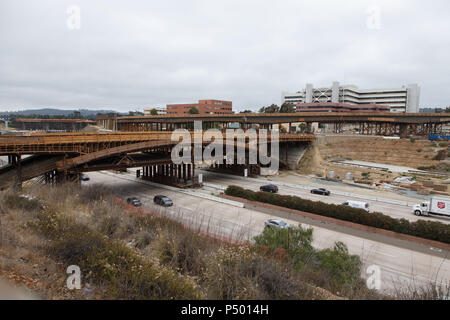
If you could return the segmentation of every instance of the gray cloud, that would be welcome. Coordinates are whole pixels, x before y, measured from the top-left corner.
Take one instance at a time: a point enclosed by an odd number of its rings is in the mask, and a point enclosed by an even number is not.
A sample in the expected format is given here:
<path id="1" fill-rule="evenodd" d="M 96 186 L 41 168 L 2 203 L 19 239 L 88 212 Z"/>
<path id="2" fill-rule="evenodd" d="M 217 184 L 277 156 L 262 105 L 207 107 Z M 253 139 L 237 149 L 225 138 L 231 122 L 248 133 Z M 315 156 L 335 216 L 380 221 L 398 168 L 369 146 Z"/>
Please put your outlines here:
<path id="1" fill-rule="evenodd" d="M 377 1 L 257 1 L 215 0 L 193 1 L 76 1 L 54 0 L 39 1 L 5 0 L 0 3 L 0 110 L 46 107 L 85 108 L 111 108 L 123 111 L 131 109 L 211 98 L 233 100 L 234 109 L 255 108 L 273 103 L 280 104 L 281 91 L 293 91 L 303 88 L 307 82 L 328 86 L 335 80 L 363 88 L 382 87 L 394 87 L 418 82 L 422 88 L 421 107 L 444 107 L 449 105 L 450 67 L 448 32 L 450 25 L 448 18 L 450 3 L 445 0 L 436 0 L 429 4 L 419 0 Z M 66 25 L 67 9 L 71 5 L 77 5 L 81 10 L 81 30 L 69 30 Z M 370 30 L 366 25 L 368 6 L 377 5 L 381 11 L 381 30 Z"/>

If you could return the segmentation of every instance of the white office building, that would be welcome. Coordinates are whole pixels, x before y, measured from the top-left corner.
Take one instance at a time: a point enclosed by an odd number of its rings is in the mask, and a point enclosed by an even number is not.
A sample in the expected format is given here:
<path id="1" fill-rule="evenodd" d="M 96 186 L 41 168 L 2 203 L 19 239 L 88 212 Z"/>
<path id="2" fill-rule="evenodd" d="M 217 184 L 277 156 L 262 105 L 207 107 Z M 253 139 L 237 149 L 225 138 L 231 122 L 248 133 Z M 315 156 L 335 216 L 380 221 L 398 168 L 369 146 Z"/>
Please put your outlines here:
<path id="1" fill-rule="evenodd" d="M 412 84 L 398 88 L 374 89 L 361 89 L 353 85 L 346 85 L 342 86 L 337 82 L 333 82 L 332 86 L 328 88 L 314 88 L 312 84 L 307 84 L 303 90 L 294 93 L 282 92 L 282 103 L 289 102 L 294 104 L 311 103 L 343 103 L 356 105 L 363 104 L 375 104 L 386 105 L 390 107 L 391 112 L 400 112 L 419 113 L 420 87 L 416 84 Z"/>
<path id="2" fill-rule="evenodd" d="M 153 107 L 151 108 L 144 108 L 144 115 L 151 115 L 151 112 L 154 108 L 156 111 L 158 116 L 159 115 L 166 115 L 167 113 L 166 108 L 164 107 Z"/>

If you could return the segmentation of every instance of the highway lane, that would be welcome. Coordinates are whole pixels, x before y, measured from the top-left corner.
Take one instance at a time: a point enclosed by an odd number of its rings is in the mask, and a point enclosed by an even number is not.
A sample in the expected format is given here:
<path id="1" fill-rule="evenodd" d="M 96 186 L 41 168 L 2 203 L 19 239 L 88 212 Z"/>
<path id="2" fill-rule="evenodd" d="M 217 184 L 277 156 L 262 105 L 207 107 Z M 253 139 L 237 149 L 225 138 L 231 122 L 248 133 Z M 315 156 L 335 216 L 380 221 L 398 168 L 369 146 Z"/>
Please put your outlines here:
<path id="1" fill-rule="evenodd" d="M 276 217 L 264 213 L 217 202 L 182 193 L 148 185 L 142 182 L 134 181 L 133 174 L 115 175 L 99 173 L 89 173 L 91 180 L 82 184 L 101 183 L 113 188 L 113 192 L 124 199 L 130 196 L 135 196 L 141 199 L 144 207 L 158 210 L 164 215 L 188 225 L 215 234 L 239 240 L 250 240 L 263 231 L 264 223 L 267 219 Z M 381 290 L 392 290 L 396 287 L 415 284 L 420 286 L 431 281 L 450 281 L 450 260 L 365 239 L 314 226 L 314 247 L 320 249 L 332 247 L 336 241 L 343 241 L 348 247 L 350 253 L 360 255 L 363 261 L 362 278 L 369 276 L 365 272 L 368 266 L 373 265 L 379 266 L 381 270 Z M 153 197 L 158 194 L 166 195 L 174 200 L 174 207 L 164 208 L 153 204 Z M 298 225 L 298 221 L 286 220 L 289 224 Z M 303 223 L 304 228 L 309 226 Z"/>
<path id="2" fill-rule="evenodd" d="M 412 221 L 422 220 L 437 221 L 448 224 L 450 224 L 450 219 L 445 217 L 423 217 L 418 217 L 413 214 L 412 207 L 401 205 L 388 203 L 380 201 L 368 200 L 363 200 L 360 198 L 345 196 L 334 194 L 332 187 L 327 189 L 331 191 L 331 196 L 326 196 L 311 194 L 309 190 L 284 186 L 277 184 L 277 181 L 271 181 L 267 180 L 265 184 L 274 184 L 279 186 L 279 194 L 297 196 L 305 199 L 333 204 L 341 204 L 347 200 L 362 201 L 369 203 L 369 210 L 372 212 L 380 212 L 395 218 L 399 219 L 403 218 Z M 205 183 L 209 183 L 221 186 L 225 188 L 230 185 L 234 185 L 255 191 L 259 191 L 259 188 L 263 183 L 254 179 L 216 173 L 202 170 L 201 173 L 204 175 L 203 180 Z M 312 189 L 317 187 L 313 186 L 307 186 Z M 419 198 L 416 203 L 420 203 Z"/>

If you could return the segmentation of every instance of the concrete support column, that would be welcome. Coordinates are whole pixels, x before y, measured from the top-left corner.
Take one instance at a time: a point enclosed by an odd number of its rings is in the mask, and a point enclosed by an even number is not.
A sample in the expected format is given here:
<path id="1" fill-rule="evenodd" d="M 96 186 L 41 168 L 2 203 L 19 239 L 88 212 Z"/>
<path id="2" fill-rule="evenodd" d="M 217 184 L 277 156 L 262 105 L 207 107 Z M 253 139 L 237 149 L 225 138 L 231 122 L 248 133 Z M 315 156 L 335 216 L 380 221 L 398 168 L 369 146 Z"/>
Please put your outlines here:
<path id="1" fill-rule="evenodd" d="M 191 180 L 192 177 L 191 172 L 191 164 L 187 164 L 187 180 Z"/>
<path id="2" fill-rule="evenodd" d="M 8 158 L 8 164 L 13 165 L 17 164 L 16 163 L 16 156 L 14 155 L 9 155 Z"/>
<path id="3" fill-rule="evenodd" d="M 21 191 L 22 189 L 22 174 L 21 159 L 21 155 L 17 155 L 16 157 L 17 171 L 17 184 L 16 186 L 17 190 Z"/>
<path id="4" fill-rule="evenodd" d="M 400 138 L 407 138 L 408 136 L 408 125 L 406 124 L 400 124 Z"/>

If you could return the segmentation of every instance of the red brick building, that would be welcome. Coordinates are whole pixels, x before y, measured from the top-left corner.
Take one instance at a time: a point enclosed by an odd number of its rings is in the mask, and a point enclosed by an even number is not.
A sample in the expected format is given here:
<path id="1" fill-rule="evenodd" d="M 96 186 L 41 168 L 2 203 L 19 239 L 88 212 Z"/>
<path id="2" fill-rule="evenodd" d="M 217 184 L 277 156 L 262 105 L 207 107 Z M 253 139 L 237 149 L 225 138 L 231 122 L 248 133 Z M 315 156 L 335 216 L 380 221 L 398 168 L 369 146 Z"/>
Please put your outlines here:
<path id="1" fill-rule="evenodd" d="M 198 109 L 200 115 L 213 114 L 232 114 L 232 101 L 212 100 L 199 100 L 198 103 L 184 104 L 167 104 L 166 109 L 168 115 L 182 115 L 189 114 L 189 110 L 194 107 Z"/>

